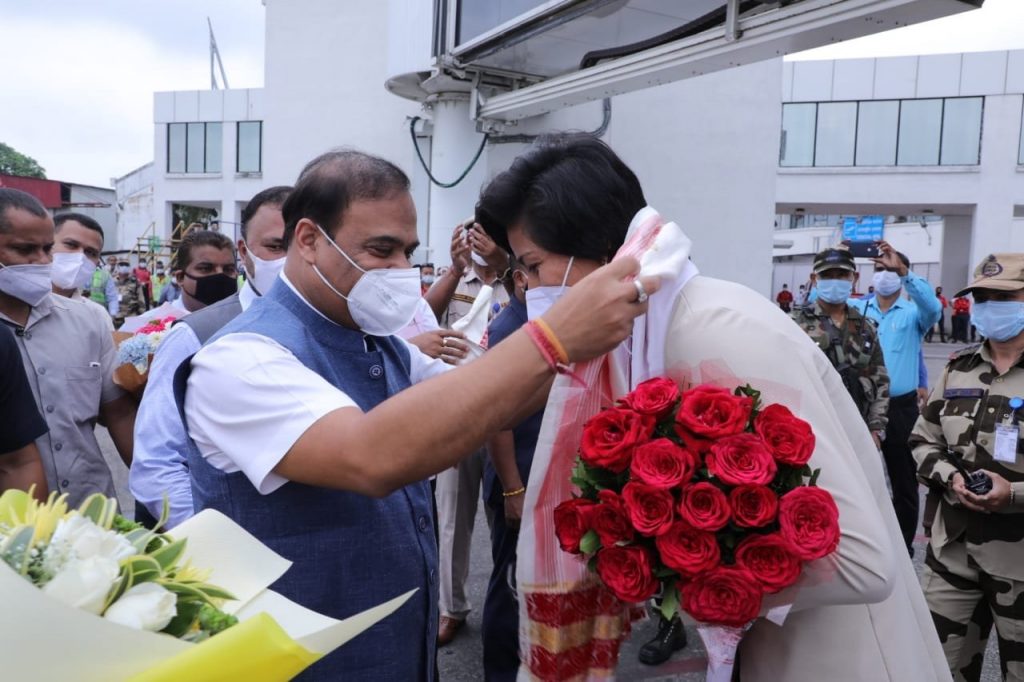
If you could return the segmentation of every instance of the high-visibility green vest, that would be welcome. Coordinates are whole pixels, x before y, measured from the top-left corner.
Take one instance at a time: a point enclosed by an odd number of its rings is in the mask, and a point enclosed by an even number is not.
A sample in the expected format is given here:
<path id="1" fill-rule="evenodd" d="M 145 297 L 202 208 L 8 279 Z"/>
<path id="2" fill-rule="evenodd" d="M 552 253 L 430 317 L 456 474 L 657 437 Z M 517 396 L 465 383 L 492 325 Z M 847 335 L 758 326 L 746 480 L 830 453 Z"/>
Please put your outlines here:
<path id="1" fill-rule="evenodd" d="M 90 288 L 90 299 L 106 307 L 107 303 L 107 299 L 105 291 L 107 282 L 111 276 L 106 268 L 100 267 L 94 272 Z"/>

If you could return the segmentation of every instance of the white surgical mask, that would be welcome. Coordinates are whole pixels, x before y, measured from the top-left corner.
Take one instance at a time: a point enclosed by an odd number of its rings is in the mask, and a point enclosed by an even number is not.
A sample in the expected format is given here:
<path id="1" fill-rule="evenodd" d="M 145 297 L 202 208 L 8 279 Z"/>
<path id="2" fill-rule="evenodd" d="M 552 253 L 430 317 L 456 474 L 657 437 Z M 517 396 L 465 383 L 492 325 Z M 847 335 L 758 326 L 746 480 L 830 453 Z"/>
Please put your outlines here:
<path id="1" fill-rule="evenodd" d="M 28 264 L 7 266 L 0 263 L 0 291 L 24 302 L 33 307 L 39 305 L 52 290 L 51 271 L 51 264 Z"/>
<path id="2" fill-rule="evenodd" d="M 876 293 L 885 296 L 890 296 L 899 291 L 902 286 L 901 278 L 897 273 L 890 271 L 879 271 L 874 273 L 873 278 L 873 283 Z"/>
<path id="3" fill-rule="evenodd" d="M 422 275 L 421 278 L 423 284 L 428 285 L 432 285 L 435 281 L 435 275 Z"/>
<path id="4" fill-rule="evenodd" d="M 284 266 L 286 260 L 283 256 L 279 258 L 271 260 L 267 260 L 260 258 L 254 254 L 250 246 L 244 242 L 253 265 L 254 272 L 249 272 L 250 280 L 249 278 L 250 285 L 258 295 L 262 295 L 266 293 L 277 279 Z"/>
<path id="5" fill-rule="evenodd" d="M 373 336 L 390 336 L 398 332 L 412 320 L 421 299 L 420 279 L 419 270 L 415 268 L 365 270 L 352 260 L 318 224 L 317 227 L 334 249 L 363 274 L 352 288 L 347 296 L 338 291 L 324 276 L 317 266 L 313 265 L 314 271 L 325 285 L 348 303 L 348 310 L 353 320 L 364 333 Z"/>
<path id="6" fill-rule="evenodd" d="M 527 308 L 528 319 L 532 320 L 540 317 L 564 294 L 569 273 L 574 261 L 574 256 L 570 258 L 560 286 L 542 286 L 526 290 L 525 296 Z"/>
<path id="7" fill-rule="evenodd" d="M 63 290 L 76 290 L 84 288 L 90 285 L 96 268 L 95 264 L 87 258 L 83 252 L 68 253 L 64 252 L 56 252 L 52 254 L 53 260 L 51 274 L 51 278 L 54 285 Z"/>

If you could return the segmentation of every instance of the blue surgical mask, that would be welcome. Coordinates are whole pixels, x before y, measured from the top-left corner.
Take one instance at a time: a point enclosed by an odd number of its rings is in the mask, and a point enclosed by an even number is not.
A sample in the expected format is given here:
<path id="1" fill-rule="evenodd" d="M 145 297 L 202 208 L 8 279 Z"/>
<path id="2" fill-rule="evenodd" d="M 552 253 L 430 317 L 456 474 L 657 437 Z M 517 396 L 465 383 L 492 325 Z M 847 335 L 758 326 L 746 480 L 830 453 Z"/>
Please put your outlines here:
<path id="1" fill-rule="evenodd" d="M 852 282 L 844 279 L 822 279 L 817 282 L 818 298 L 826 303 L 835 304 L 844 303 L 850 296 L 852 292 Z"/>
<path id="2" fill-rule="evenodd" d="M 975 304 L 971 317 L 971 322 L 983 337 L 999 342 L 1007 341 L 1019 335 L 1024 329 L 1024 302 L 1016 301 L 991 301 Z"/>

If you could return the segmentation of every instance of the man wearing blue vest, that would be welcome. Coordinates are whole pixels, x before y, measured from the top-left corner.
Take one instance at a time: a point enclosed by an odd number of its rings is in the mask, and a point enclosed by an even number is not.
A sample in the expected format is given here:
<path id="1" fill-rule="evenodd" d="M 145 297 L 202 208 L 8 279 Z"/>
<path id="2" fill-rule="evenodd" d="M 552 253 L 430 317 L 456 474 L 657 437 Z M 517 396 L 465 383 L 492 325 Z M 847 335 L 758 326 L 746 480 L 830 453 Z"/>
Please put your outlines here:
<path id="1" fill-rule="evenodd" d="M 438 613 L 437 560 L 427 479 L 480 448 L 487 437 L 535 412 L 545 401 L 549 381 L 559 366 L 551 350 L 560 344 L 570 363 L 595 357 L 616 347 L 632 330 L 632 319 L 646 311 L 646 298 L 658 283 L 635 279 L 639 263 L 628 258 L 607 265 L 575 285 L 543 317 L 551 335 L 545 343 L 540 324 L 516 332 L 476 361 L 456 368 L 429 358 L 394 334 L 410 321 L 420 300 L 420 277 L 408 258 L 417 249 L 416 215 L 406 174 L 388 161 L 350 150 L 324 154 L 307 165 L 283 207 L 287 252 L 284 270 L 273 287 L 221 331 L 177 372 L 176 392 L 193 445 L 188 455 L 196 509 L 217 508 L 294 564 L 272 588 L 294 601 L 335 618 L 345 618 L 415 587 L 420 590 L 394 614 L 311 667 L 301 679 L 396 681 L 434 680 Z"/>
<path id="2" fill-rule="evenodd" d="M 911 272 L 908 258 L 894 249 L 886 242 L 880 241 L 873 282 L 875 296 L 868 300 L 852 299 L 847 302 L 878 323 L 878 335 L 890 381 L 890 394 L 887 426 L 881 448 L 891 485 L 894 509 L 908 550 L 913 555 L 912 544 L 919 523 L 919 497 L 915 463 L 908 442 L 912 430 L 919 414 L 917 395 L 922 341 L 925 335 L 937 322 L 941 314 L 941 305 L 929 282 Z M 904 289 L 910 300 L 901 297 Z"/>

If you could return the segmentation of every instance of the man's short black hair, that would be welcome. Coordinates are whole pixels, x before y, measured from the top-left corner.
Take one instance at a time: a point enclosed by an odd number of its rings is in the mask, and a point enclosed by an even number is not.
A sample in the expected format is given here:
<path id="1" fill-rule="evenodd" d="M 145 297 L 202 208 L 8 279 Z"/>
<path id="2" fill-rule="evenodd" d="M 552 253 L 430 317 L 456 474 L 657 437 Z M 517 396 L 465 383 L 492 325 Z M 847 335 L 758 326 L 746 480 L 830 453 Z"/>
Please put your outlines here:
<path id="1" fill-rule="evenodd" d="M 633 218 L 647 203 L 637 176 L 603 141 L 589 134 L 575 133 L 543 137 L 486 186 L 476 206 L 476 220 L 498 245 L 511 253 L 507 232 L 513 225 L 520 225 L 531 240 L 549 252 L 603 262 L 609 261 L 624 241 L 628 227 Z"/>
<path id="2" fill-rule="evenodd" d="M 332 238 L 343 221 L 343 213 L 353 201 L 385 199 L 410 190 L 409 177 L 396 165 L 384 159 L 358 151 L 342 149 L 328 152 L 309 162 L 301 172 L 293 190 L 282 206 L 285 228 L 283 241 L 286 247 L 291 243 L 298 222 L 305 217 L 319 224 Z"/>
<path id="3" fill-rule="evenodd" d="M 23 210 L 36 217 L 44 218 L 48 215 L 44 206 L 36 197 L 23 191 L 11 188 L 0 188 L 0 232 L 8 232 L 12 229 L 7 217 L 7 212 L 12 209 Z"/>
<path id="4" fill-rule="evenodd" d="M 263 205 L 282 206 L 293 189 L 289 186 L 275 186 L 263 190 L 253 196 L 243 209 L 241 213 L 241 220 L 240 233 L 243 240 L 247 240 L 247 234 L 248 224 L 252 218 Z"/>
<path id="5" fill-rule="evenodd" d="M 72 221 L 78 222 L 84 227 L 100 234 L 101 239 L 105 239 L 104 231 L 98 222 L 93 218 L 84 214 L 72 212 L 58 214 L 54 219 L 55 227 L 55 234 L 60 232 L 62 226 L 65 222 Z"/>
<path id="6" fill-rule="evenodd" d="M 228 237 L 222 233 L 210 230 L 196 229 L 188 233 L 182 240 L 174 257 L 174 270 L 185 270 L 191 263 L 194 249 L 201 246 L 212 246 L 221 250 L 229 249 L 234 253 L 234 245 Z"/>

